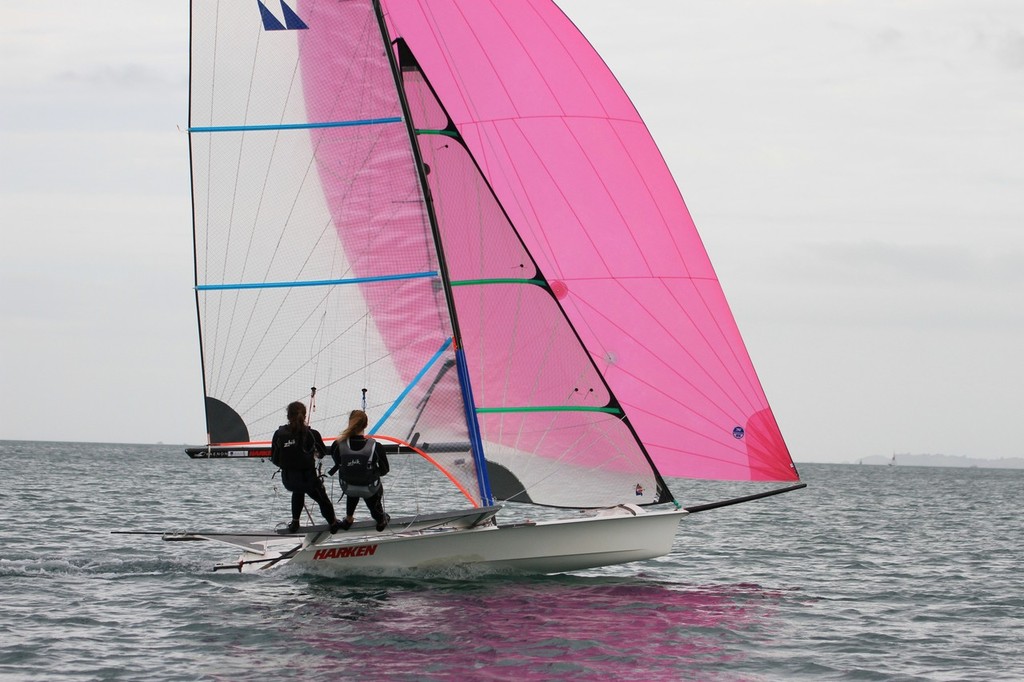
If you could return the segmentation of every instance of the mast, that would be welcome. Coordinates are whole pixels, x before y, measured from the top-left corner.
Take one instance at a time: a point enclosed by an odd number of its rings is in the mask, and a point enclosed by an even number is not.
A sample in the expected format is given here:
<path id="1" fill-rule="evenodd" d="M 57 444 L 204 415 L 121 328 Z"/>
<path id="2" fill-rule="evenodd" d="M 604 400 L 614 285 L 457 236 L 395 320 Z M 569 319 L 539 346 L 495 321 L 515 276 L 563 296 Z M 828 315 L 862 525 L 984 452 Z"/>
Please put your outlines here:
<path id="1" fill-rule="evenodd" d="M 470 376 L 462 346 L 462 341 L 453 294 L 436 215 L 433 205 L 416 134 L 406 96 L 401 71 L 396 59 L 381 5 L 380 0 L 371 0 L 377 18 L 384 48 L 387 54 L 410 144 L 433 238 L 439 273 L 451 323 L 457 371 L 462 394 L 472 454 L 475 462 L 479 489 L 483 505 L 493 505 L 493 496 L 491 490 L 472 390 Z"/>

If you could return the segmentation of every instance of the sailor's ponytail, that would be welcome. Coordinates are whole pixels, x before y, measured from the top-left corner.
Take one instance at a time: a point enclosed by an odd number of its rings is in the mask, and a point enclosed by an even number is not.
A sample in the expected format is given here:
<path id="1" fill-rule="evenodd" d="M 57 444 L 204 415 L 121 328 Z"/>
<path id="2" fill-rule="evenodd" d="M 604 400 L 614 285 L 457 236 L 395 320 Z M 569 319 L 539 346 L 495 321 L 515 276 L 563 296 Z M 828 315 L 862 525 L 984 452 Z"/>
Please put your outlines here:
<path id="1" fill-rule="evenodd" d="M 287 407 L 287 417 L 290 429 L 294 435 L 298 435 L 304 432 L 307 428 L 306 421 L 306 407 L 302 402 L 296 401 L 291 403 Z"/>
<path id="2" fill-rule="evenodd" d="M 368 418 L 366 414 L 363 410 L 353 410 L 350 414 L 348 426 L 338 437 L 343 440 L 355 435 L 362 433 L 366 428 L 368 424 Z"/>

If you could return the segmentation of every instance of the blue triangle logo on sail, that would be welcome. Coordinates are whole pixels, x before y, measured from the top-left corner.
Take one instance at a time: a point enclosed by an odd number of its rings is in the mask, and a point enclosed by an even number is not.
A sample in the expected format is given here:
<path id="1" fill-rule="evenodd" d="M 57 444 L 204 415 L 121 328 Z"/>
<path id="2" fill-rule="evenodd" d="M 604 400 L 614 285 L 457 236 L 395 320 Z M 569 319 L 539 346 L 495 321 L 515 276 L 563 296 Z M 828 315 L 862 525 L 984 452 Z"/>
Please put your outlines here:
<path id="1" fill-rule="evenodd" d="M 280 2 L 284 19 L 284 24 L 265 6 L 262 0 L 257 0 L 265 30 L 269 31 L 278 30 L 299 30 L 308 29 L 307 24 L 282 0 Z"/>

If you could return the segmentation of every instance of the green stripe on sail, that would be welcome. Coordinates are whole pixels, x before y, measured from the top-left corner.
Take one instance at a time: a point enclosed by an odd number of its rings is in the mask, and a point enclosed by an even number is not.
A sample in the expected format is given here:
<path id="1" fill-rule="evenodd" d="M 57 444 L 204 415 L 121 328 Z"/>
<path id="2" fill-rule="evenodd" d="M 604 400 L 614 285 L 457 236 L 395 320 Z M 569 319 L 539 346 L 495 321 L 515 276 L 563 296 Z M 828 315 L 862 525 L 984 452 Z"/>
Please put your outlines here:
<path id="1" fill-rule="evenodd" d="M 489 278 L 490 279 L 455 280 L 450 283 L 452 287 L 457 286 L 481 285 L 490 284 L 529 284 L 539 286 L 546 286 L 543 280 L 534 279 L 512 278 Z"/>
<path id="2" fill-rule="evenodd" d="M 532 407 L 476 407 L 476 413 L 514 413 L 537 412 L 600 412 L 612 414 L 621 414 L 621 409 L 613 407 L 577 406 L 536 406 Z"/>
<path id="3" fill-rule="evenodd" d="M 456 138 L 460 137 L 457 132 L 448 130 L 432 129 L 415 129 L 415 133 L 418 135 L 441 135 Z"/>

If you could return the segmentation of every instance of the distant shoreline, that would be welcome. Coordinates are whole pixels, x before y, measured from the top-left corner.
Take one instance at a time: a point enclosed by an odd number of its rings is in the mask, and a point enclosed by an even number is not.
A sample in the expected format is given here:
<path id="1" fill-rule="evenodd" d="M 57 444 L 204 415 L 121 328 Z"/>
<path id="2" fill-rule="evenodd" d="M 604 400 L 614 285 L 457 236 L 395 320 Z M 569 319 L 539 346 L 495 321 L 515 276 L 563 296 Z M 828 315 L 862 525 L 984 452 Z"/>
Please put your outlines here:
<path id="1" fill-rule="evenodd" d="M 911 466 L 957 468 L 1009 469 L 1016 470 L 1024 469 L 1024 457 L 1017 457 L 994 459 L 985 459 L 954 455 L 895 453 L 895 464 L 892 455 L 876 455 L 850 460 L 824 460 L 796 459 L 797 468 L 804 464 L 855 465 L 907 467 Z M 99 441 L 60 441 L 10 438 L 12 439 L 0 439 L 0 443 L 47 443 L 53 445 L 105 445 L 115 447 L 169 448 L 181 448 L 182 453 L 190 445 L 165 442 L 149 443 L 123 443 Z"/>
<path id="2" fill-rule="evenodd" d="M 907 454 L 896 453 L 895 458 L 891 455 L 887 456 L 871 456 L 852 461 L 845 461 L 846 464 L 857 464 L 877 466 L 918 466 L 962 468 L 1019 469 L 1024 469 L 1024 457 L 1019 457 L 995 459 L 984 459 L 961 456 L 934 454 Z"/>

